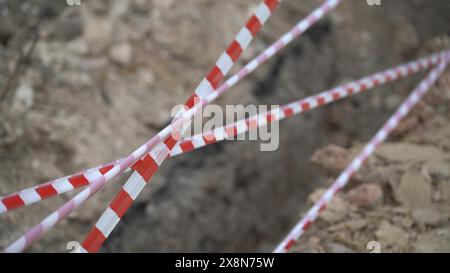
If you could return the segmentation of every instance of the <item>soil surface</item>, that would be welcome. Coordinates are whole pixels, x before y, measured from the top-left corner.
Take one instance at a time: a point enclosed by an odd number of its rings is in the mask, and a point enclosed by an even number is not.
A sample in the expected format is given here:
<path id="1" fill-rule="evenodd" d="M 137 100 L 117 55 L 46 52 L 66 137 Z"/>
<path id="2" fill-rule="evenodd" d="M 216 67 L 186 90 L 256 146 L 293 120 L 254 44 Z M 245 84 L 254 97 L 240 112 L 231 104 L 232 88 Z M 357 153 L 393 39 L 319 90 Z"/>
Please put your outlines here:
<path id="1" fill-rule="evenodd" d="M 258 4 L 260 0 L 183 0 L 145 1 L 141 0 L 81 1 L 83 5 L 70 7 L 63 1 L 0 1 L 0 149 L 0 196 L 127 155 L 169 123 L 171 107 L 184 102 Z M 359 148 L 367 142 L 425 74 L 421 74 L 283 121 L 280 127 L 280 148 L 274 152 L 260 152 L 258 141 L 227 141 L 166 161 L 102 248 L 103 252 L 191 252 L 271 251 L 306 210 L 321 188 L 325 187 Z M 303 238 L 295 250 L 321 252 L 366 251 L 368 241 L 380 241 L 383 251 L 449 251 L 449 157 L 449 78 L 448 74 L 389 141 L 354 179 L 349 187 Z M 270 105 L 287 103 L 377 71 L 426 55 L 450 45 L 447 37 L 450 33 L 450 2 L 446 0 L 412 0 L 382 1 L 382 6 L 370 6 L 359 0 L 347 0 L 333 12 L 219 100 L 217 104 Z M 129 175 L 122 175 L 30 248 L 29 252 L 67 252 L 66 245 L 69 241 L 81 241 Z M 234 73 L 323 1 L 318 0 L 285 0 L 234 68 Z M 0 216 L 0 247 L 6 246 L 71 197 L 71 193 L 35 204 Z M 338 165 L 322 154 L 324 148 L 332 155 L 342 156 Z"/>

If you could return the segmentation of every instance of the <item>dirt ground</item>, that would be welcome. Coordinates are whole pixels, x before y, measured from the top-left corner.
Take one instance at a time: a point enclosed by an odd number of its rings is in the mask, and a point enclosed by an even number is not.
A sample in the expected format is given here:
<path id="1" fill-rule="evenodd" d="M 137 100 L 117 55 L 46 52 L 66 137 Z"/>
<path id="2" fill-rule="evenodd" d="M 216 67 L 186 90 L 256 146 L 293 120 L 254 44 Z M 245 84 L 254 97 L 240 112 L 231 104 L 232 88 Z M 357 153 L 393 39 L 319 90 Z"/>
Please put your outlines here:
<path id="1" fill-rule="evenodd" d="M 169 123 L 171 107 L 185 101 L 257 5 L 260 0 L 182 0 L 147 1 L 139 0 L 83 1 L 81 6 L 68 7 L 63 1 L 1 1 L 0 52 L 0 196 L 40 183 L 125 156 Z M 342 167 L 322 158 L 323 147 L 331 144 L 331 155 L 337 151 L 348 160 L 378 129 L 424 75 L 418 75 L 284 121 L 280 125 L 280 148 L 274 152 L 259 152 L 259 142 L 229 142 L 217 144 L 167 161 L 144 191 L 102 248 L 103 252 L 190 252 L 271 251 L 307 208 L 320 189 L 327 185 Z M 325 213 L 296 247 L 296 251 L 333 252 L 351 251 L 364 252 L 368 241 L 380 241 L 383 251 L 449 251 L 449 159 L 449 73 L 421 106 L 357 176 L 346 191 L 336 199 L 335 210 Z M 380 70 L 426 55 L 450 44 L 446 35 L 450 35 L 450 2 L 446 0 L 412 0 L 382 1 L 382 6 L 368 6 L 364 0 L 346 0 L 338 9 L 220 99 L 218 104 L 283 104 Z M 30 248 L 30 252 L 66 252 L 67 241 L 81 241 L 126 179 L 124 175 L 91 199 L 86 204 Z M 285 0 L 231 72 L 235 72 L 322 2 L 318 0 Z M 5 246 L 74 195 L 67 194 L 0 216 L 0 248 Z M 375 192 L 370 205 L 359 205 L 366 192 Z M 35 46 L 28 57 L 22 57 L 33 42 Z"/>

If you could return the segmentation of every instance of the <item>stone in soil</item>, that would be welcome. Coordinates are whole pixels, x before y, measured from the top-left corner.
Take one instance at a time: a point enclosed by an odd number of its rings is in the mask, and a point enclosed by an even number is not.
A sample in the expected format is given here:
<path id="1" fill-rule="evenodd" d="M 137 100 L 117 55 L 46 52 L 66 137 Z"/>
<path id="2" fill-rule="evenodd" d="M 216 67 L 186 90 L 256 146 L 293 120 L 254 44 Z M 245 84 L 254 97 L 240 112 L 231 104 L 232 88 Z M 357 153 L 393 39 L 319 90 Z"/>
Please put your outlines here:
<path id="1" fill-rule="evenodd" d="M 430 183 L 426 181 L 422 175 L 418 172 L 414 171 L 407 171 L 402 177 L 399 185 L 395 190 L 395 196 L 396 200 L 406 207 L 410 209 L 425 208 L 429 206 L 431 202 L 432 188 Z"/>
<path id="2" fill-rule="evenodd" d="M 426 208 L 422 209 L 417 209 L 412 212 L 412 217 L 415 222 L 419 224 L 428 225 L 434 226 L 437 225 L 444 220 L 444 218 L 442 214 L 436 209 L 438 208 Z"/>
<path id="3" fill-rule="evenodd" d="M 440 149 L 432 146 L 419 145 L 408 143 L 387 143 L 382 145 L 377 149 L 376 154 L 377 155 L 389 161 L 394 162 L 410 162 L 408 163 L 417 162 L 422 162 L 434 159 L 445 158 L 445 156 Z"/>
<path id="4" fill-rule="evenodd" d="M 418 236 L 417 240 L 412 244 L 415 252 L 428 253 L 446 253 L 450 252 L 450 226 L 446 226 L 448 227 L 434 229 L 424 234 Z"/>
<path id="5" fill-rule="evenodd" d="M 378 229 L 375 233 L 375 234 L 382 244 L 384 243 L 386 247 L 390 247 L 394 246 L 397 248 L 403 248 L 407 246 L 408 242 L 408 237 L 403 229 L 399 227 L 393 225 L 386 221 L 382 221 Z"/>
<path id="6" fill-rule="evenodd" d="M 337 174 L 347 167 L 350 161 L 349 152 L 344 148 L 334 144 L 329 145 L 316 151 L 313 155 L 311 159 L 312 162 L 320 167 L 333 174 Z"/>
<path id="7" fill-rule="evenodd" d="M 319 218 L 327 223 L 335 223 L 343 219 L 347 214 L 350 210 L 349 204 L 339 196 L 334 196 L 332 200 L 327 209 L 319 214 Z M 309 196 L 310 203 L 314 203 L 318 201 L 322 197 L 325 192 L 325 189 L 319 189 Z"/>
<path id="8" fill-rule="evenodd" d="M 380 186 L 376 184 L 371 183 L 367 183 L 356 187 L 351 190 L 347 193 L 347 200 L 354 205 L 358 207 L 374 207 L 382 201 L 383 196 L 383 192 Z"/>

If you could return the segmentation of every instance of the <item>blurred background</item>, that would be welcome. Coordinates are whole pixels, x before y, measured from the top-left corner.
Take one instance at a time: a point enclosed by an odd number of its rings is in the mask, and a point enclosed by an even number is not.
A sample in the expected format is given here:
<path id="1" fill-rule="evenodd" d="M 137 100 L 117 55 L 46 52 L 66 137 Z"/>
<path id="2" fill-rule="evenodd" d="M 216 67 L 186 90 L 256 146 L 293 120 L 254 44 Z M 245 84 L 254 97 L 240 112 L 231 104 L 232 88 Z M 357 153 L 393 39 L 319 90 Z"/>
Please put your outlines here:
<path id="1" fill-rule="evenodd" d="M 0 6 L 0 195 L 5 195 L 21 189 L 125 156 L 160 130 L 169 122 L 172 107 L 185 101 L 259 3 L 259 0 L 154 0 L 81 0 L 81 6 L 70 6 L 64 1 L 3 1 Z M 318 194 L 372 136 L 425 74 L 414 76 L 281 122 L 279 150 L 272 152 L 260 152 L 258 141 L 223 142 L 168 160 L 146 188 L 104 245 L 102 252 L 233 252 L 270 252 L 300 217 Z M 381 242 L 383 251 L 450 251 L 450 123 L 450 76 L 448 71 L 432 92 L 369 162 L 305 236 L 294 252 L 365 252 L 367 242 L 374 240 Z M 284 104 L 366 75 L 431 53 L 450 46 L 450 2 L 446 0 L 382 0 L 381 6 L 370 6 L 363 0 L 346 0 L 333 12 L 219 100 L 218 104 Z M 66 243 L 75 240 L 81 242 L 128 176 L 124 174 L 30 248 L 30 252 L 67 252 Z M 285 0 L 230 73 L 235 72 L 320 4 L 321 0 Z M 67 194 L 0 216 L 0 247 L 4 247 L 74 195 Z"/>

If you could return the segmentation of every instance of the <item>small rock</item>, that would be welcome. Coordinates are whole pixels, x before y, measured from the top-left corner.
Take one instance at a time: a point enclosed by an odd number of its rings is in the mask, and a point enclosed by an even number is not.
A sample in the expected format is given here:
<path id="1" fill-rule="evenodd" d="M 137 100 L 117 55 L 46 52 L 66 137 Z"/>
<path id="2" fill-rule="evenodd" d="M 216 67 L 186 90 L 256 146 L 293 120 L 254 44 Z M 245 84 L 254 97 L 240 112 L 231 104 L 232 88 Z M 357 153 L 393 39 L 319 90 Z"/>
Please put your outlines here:
<path id="1" fill-rule="evenodd" d="M 441 181 L 438 185 L 440 195 L 440 199 L 445 202 L 450 203 L 450 181 Z"/>
<path id="2" fill-rule="evenodd" d="M 31 84 L 25 81 L 22 81 L 16 90 L 15 93 L 13 105 L 13 108 L 19 110 L 25 110 L 29 109 L 33 106 L 34 100 L 34 92 L 33 88 Z"/>
<path id="3" fill-rule="evenodd" d="M 383 196 L 383 192 L 380 186 L 376 184 L 367 183 L 359 186 L 349 191 L 347 195 L 347 199 L 354 205 L 358 207 L 373 207 L 381 202 Z"/>
<path id="4" fill-rule="evenodd" d="M 366 219 L 352 219 L 347 221 L 346 220 L 346 225 L 350 230 L 355 231 L 359 230 L 368 226 L 368 223 Z"/>
<path id="5" fill-rule="evenodd" d="M 129 43 L 122 43 L 121 44 L 115 45 L 110 49 L 110 53 L 109 55 L 112 61 L 116 62 L 116 63 L 124 66 L 128 66 L 131 64 L 132 58 L 132 49 Z"/>
<path id="6" fill-rule="evenodd" d="M 308 239 L 307 244 L 308 248 L 315 250 L 317 252 L 322 252 L 323 250 L 322 245 L 321 247 L 321 242 L 320 238 L 315 236 L 312 236 Z"/>
<path id="7" fill-rule="evenodd" d="M 344 200 L 338 196 L 334 196 L 332 200 L 327 209 L 319 214 L 319 218 L 328 223 L 335 223 L 343 219 L 347 214 L 350 210 L 349 208 L 349 204 Z M 309 200 L 312 204 L 313 203 L 317 202 L 322 196 L 325 192 L 325 189 L 317 189 L 314 193 L 310 195 Z"/>
<path id="8" fill-rule="evenodd" d="M 76 54 L 83 55 L 85 55 L 89 53 L 89 47 L 85 40 L 81 39 L 75 39 L 67 43 L 67 48 L 72 52 Z"/>
<path id="9" fill-rule="evenodd" d="M 155 81 L 155 77 L 151 69 L 143 68 L 144 69 L 139 69 L 138 74 L 138 76 L 139 82 L 143 83 L 146 87 L 149 86 L 151 86 Z"/>
<path id="10" fill-rule="evenodd" d="M 378 229 L 375 233 L 375 234 L 379 240 L 384 242 L 388 244 L 389 246 L 393 246 L 396 248 L 402 248 L 408 245 L 408 237 L 402 229 L 398 227 L 392 225 L 388 222 L 387 221 L 383 221 L 380 225 Z"/>
<path id="11" fill-rule="evenodd" d="M 89 1 L 86 3 L 88 8 L 94 13 L 98 15 L 104 15 L 108 13 L 110 8 L 111 4 L 109 1 L 105 0 L 99 0 L 95 1 Z"/>
<path id="12" fill-rule="evenodd" d="M 422 162 L 434 159 L 445 158 L 445 156 L 442 151 L 432 146 L 419 145 L 408 143 L 387 143 L 382 145 L 377 149 L 375 153 L 379 156 L 387 160 L 397 162 Z"/>
<path id="13" fill-rule="evenodd" d="M 411 116 L 409 117 L 404 119 L 391 134 L 394 137 L 399 137 L 403 136 L 408 133 L 417 128 L 420 124 L 419 118 L 415 116 Z"/>
<path id="14" fill-rule="evenodd" d="M 426 253 L 446 253 L 450 252 L 450 235 L 449 237 L 450 230 L 450 226 L 445 228 L 441 228 L 430 231 L 424 234 L 419 235 L 417 241 L 413 243 L 414 250 L 417 252 Z"/>
<path id="15" fill-rule="evenodd" d="M 83 21 L 83 37 L 89 46 L 91 53 L 96 54 L 101 52 L 108 47 L 111 42 L 113 30 L 113 22 L 107 18 L 100 16 L 94 15 L 85 9 L 84 8 L 82 13 Z M 92 2 L 97 2 L 95 1 L 89 1 Z"/>
<path id="16" fill-rule="evenodd" d="M 414 26 L 409 20 L 402 16 L 396 16 L 393 22 L 391 31 L 393 31 L 392 37 L 394 46 L 394 50 L 400 55 L 405 52 L 409 52 L 412 51 L 420 45 L 419 36 L 417 30 Z"/>
<path id="17" fill-rule="evenodd" d="M 49 37 L 62 39 L 66 41 L 69 41 L 81 35 L 83 31 L 83 26 L 82 19 L 79 14 L 78 9 L 65 9 L 56 23 L 52 27 Z"/>
<path id="18" fill-rule="evenodd" d="M 410 209 L 425 208 L 429 206 L 431 202 L 431 198 L 432 190 L 431 185 L 421 176 L 419 172 L 413 171 L 407 171 L 402 177 L 399 185 L 395 191 L 395 199 L 405 206 Z"/>
<path id="19" fill-rule="evenodd" d="M 325 246 L 327 250 L 327 252 L 334 253 L 354 253 L 355 251 L 346 246 L 342 244 L 336 243 L 327 243 Z"/>
<path id="20" fill-rule="evenodd" d="M 425 166 L 427 170 L 431 175 L 445 177 L 450 177 L 450 162 L 442 160 L 437 160 L 439 161 L 434 160 L 426 163 Z"/>
<path id="21" fill-rule="evenodd" d="M 412 227 L 413 223 L 413 221 L 409 218 L 403 218 L 402 221 L 402 223 L 401 223 L 403 227 L 408 228 L 408 229 Z"/>
<path id="22" fill-rule="evenodd" d="M 434 209 L 427 208 L 423 209 L 417 209 L 412 212 L 412 217 L 415 222 L 419 224 L 429 225 L 433 225 L 433 226 L 438 224 L 443 220 L 443 216 L 437 211 Z"/>
<path id="23" fill-rule="evenodd" d="M 132 0 L 131 3 L 131 7 L 130 5 L 131 10 L 133 13 L 142 14 L 146 14 L 150 12 L 152 8 L 152 2 L 150 2 L 146 0 Z"/>
<path id="24" fill-rule="evenodd" d="M 336 174 L 340 172 L 347 167 L 350 161 L 349 152 L 344 148 L 334 144 L 332 144 L 316 151 L 311 158 L 311 162 L 334 174 Z"/>

